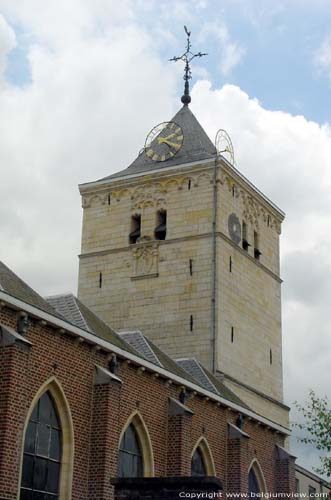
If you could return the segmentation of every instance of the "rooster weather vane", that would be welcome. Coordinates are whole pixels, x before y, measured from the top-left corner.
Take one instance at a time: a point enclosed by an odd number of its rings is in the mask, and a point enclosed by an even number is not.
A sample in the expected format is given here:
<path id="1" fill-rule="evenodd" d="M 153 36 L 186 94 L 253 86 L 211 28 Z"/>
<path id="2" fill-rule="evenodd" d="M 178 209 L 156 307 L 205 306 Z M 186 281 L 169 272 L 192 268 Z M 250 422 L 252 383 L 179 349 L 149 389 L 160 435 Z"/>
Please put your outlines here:
<path id="1" fill-rule="evenodd" d="M 185 25 L 184 29 L 187 36 L 187 42 L 186 51 L 182 55 L 177 57 L 175 56 L 168 61 L 173 61 L 177 62 L 177 61 L 181 60 L 185 63 L 184 74 L 184 79 L 185 83 L 183 96 L 181 98 L 181 102 L 185 105 L 187 105 L 192 101 L 189 92 L 189 81 L 192 77 L 191 71 L 190 64 L 193 59 L 197 57 L 202 57 L 208 55 L 207 53 L 203 53 L 199 52 L 195 54 L 191 52 L 191 43 L 190 39 L 191 31 L 189 31 Z"/>

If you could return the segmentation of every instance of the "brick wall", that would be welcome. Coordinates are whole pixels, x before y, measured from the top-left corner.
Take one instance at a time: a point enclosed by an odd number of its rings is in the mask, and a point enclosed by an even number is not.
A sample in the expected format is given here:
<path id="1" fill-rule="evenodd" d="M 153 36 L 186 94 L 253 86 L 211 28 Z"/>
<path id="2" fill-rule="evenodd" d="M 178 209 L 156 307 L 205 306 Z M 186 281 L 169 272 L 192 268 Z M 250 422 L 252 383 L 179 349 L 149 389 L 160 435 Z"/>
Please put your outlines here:
<path id="1" fill-rule="evenodd" d="M 193 412 L 193 416 L 186 416 L 176 421 L 168 417 L 168 397 L 177 398 L 181 388 L 173 384 L 169 385 L 165 379 L 154 377 L 152 373 L 139 371 L 138 367 L 120 360 L 118 375 L 123 381 L 122 385 L 115 382 L 105 385 L 93 385 L 95 364 L 107 367 L 107 352 L 96 350 L 86 343 L 79 343 L 67 334 L 61 334 L 54 328 L 34 320 L 26 338 L 32 343 L 31 349 L 23 349 L 17 345 L 0 349 L 0 499 L 12 500 L 17 498 L 19 488 L 20 464 L 24 427 L 30 406 L 39 389 L 53 375 L 61 385 L 70 409 L 73 423 L 75 444 L 72 491 L 72 500 L 109 499 L 113 496 L 109 483 L 110 477 L 116 475 L 118 446 L 120 433 L 133 411 L 138 410 L 144 421 L 150 437 L 154 458 L 154 474 L 158 477 L 177 474 L 189 475 L 192 450 L 199 438 L 204 435 L 209 444 L 218 477 L 226 489 L 234 486 L 231 461 L 234 455 L 228 437 L 227 422 L 236 420 L 238 414 L 198 395 L 190 395 L 187 405 Z M 275 481 L 276 465 L 275 444 L 284 445 L 283 437 L 266 427 L 247 420 L 243 428 L 250 436 L 241 452 L 244 456 L 240 474 L 247 478 L 247 469 L 253 457 L 259 461 L 268 487 L 271 491 L 276 489 Z M 16 313 L 8 309 L 1 309 L 1 322 L 16 327 Z"/>

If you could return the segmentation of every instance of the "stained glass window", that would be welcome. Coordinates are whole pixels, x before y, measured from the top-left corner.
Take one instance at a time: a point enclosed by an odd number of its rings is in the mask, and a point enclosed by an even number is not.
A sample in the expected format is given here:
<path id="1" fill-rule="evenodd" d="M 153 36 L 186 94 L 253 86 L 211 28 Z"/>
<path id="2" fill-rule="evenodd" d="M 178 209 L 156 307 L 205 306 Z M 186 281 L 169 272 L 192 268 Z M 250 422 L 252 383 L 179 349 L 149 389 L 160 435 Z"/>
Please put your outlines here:
<path id="1" fill-rule="evenodd" d="M 199 447 L 195 450 L 195 451 L 192 457 L 191 466 L 191 475 L 194 476 L 207 476 L 206 469 L 203 458 L 202 453 Z"/>
<path id="2" fill-rule="evenodd" d="M 58 500 L 59 490 L 59 480 L 61 463 L 62 447 L 62 436 L 61 427 L 53 399 L 49 392 L 45 392 L 39 400 L 32 413 L 26 430 L 24 448 L 22 477 L 21 484 L 20 500 Z"/>
<path id="3" fill-rule="evenodd" d="M 255 473 L 253 469 L 251 469 L 249 473 L 249 495 L 254 498 L 255 494 L 260 493 L 260 489 L 258 481 Z"/>
<path id="4" fill-rule="evenodd" d="M 136 430 L 133 424 L 130 424 L 125 432 L 121 441 L 119 452 L 119 461 L 118 465 L 119 473 L 118 471 L 119 477 L 142 477 L 144 472 L 143 469 L 143 459 L 140 445 Z"/>

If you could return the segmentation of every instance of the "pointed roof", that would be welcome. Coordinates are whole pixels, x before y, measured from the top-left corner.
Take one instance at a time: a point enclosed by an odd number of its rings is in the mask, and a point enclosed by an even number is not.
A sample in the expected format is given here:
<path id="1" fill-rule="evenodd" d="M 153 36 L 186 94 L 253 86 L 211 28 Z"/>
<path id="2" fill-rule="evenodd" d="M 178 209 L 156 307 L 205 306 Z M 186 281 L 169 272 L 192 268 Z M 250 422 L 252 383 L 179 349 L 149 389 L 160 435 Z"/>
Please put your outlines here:
<path id="1" fill-rule="evenodd" d="M 182 128 L 184 137 L 182 146 L 179 152 L 172 158 L 163 162 L 155 162 L 146 156 L 145 152 L 143 149 L 138 156 L 129 167 L 121 171 L 99 180 L 115 179 L 119 177 L 134 175 L 152 170 L 166 168 L 166 167 L 215 158 L 216 150 L 214 145 L 196 118 L 187 105 L 184 105 L 171 120 L 177 124 Z"/>

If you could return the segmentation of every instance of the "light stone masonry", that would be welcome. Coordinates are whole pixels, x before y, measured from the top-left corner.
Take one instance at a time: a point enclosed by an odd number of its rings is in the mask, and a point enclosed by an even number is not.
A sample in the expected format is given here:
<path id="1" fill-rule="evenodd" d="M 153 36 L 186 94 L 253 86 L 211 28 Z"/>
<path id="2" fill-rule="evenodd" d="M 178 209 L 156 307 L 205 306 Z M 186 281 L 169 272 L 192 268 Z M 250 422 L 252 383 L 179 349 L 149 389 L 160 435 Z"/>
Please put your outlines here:
<path id="1" fill-rule="evenodd" d="M 212 368 L 212 242 L 213 178 L 214 161 L 201 165 L 178 166 L 170 171 L 161 167 L 157 173 L 81 185 L 84 212 L 78 295 L 83 302 L 117 330 L 139 329 L 160 347 L 173 357 L 196 357 L 208 368 Z M 279 268 L 279 235 L 283 214 L 226 162 L 221 160 L 217 167 L 217 228 L 216 361 L 218 371 L 242 382 L 279 402 L 283 402 L 282 373 L 281 303 Z M 284 425 L 288 425 L 288 413 L 282 406 L 264 399 L 255 392 L 244 391 L 234 384 L 231 388 L 254 409 Z M 242 248 L 242 241 L 235 243 L 229 233 L 228 221 L 230 214 L 236 214 L 240 224 L 244 221 L 247 227 L 248 252 Z M 167 232 L 165 241 L 156 240 L 154 235 L 158 210 L 167 210 Z M 141 215 L 141 236 L 135 244 L 129 244 L 132 215 Z M 260 258 L 254 257 L 254 231 L 258 234 Z"/>

